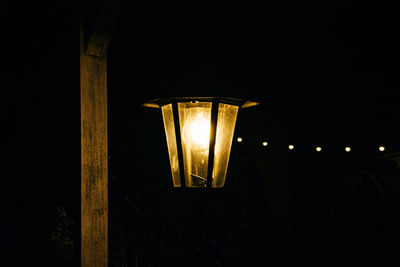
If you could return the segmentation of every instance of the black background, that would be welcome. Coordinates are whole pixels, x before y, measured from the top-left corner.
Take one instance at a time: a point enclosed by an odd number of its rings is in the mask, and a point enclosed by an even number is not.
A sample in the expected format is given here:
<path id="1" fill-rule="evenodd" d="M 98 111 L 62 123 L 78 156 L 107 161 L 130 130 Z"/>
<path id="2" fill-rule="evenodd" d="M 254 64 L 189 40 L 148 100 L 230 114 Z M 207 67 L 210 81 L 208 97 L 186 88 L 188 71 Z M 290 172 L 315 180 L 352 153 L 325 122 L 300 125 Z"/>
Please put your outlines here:
<path id="1" fill-rule="evenodd" d="M 290 173 L 298 173 L 295 180 L 291 180 L 290 207 L 295 232 L 296 248 L 292 254 L 283 257 L 290 263 L 300 259 L 307 263 L 312 258 L 330 263 L 336 247 L 343 247 L 350 239 L 323 238 L 333 233 L 325 228 L 329 219 L 329 182 L 319 179 L 330 175 L 338 162 L 347 161 L 342 148 L 350 144 L 354 149 L 353 157 L 375 152 L 378 145 L 382 144 L 392 149 L 398 147 L 398 103 L 400 98 L 398 77 L 399 67 L 399 43 L 396 37 L 398 22 L 394 6 L 383 1 L 304 1 L 267 2 L 259 5 L 247 3 L 142 3 L 122 1 L 123 8 L 108 51 L 110 169 L 129 169 L 129 165 L 158 169 L 160 180 L 170 175 L 161 117 L 158 110 L 144 109 L 139 105 L 154 98 L 172 96 L 229 96 L 258 101 L 262 105 L 240 112 L 235 136 L 243 136 L 245 141 L 240 147 L 234 142 L 231 161 L 256 157 L 270 160 L 280 166 L 273 154 L 266 155 L 259 144 L 264 140 L 281 144 L 272 151 L 278 154 L 291 142 L 300 148 L 291 164 Z M 13 84 L 4 91 L 2 108 L 3 142 L 6 170 L 11 169 L 11 175 L 2 176 L 4 213 L 1 220 L 2 244 L 7 266 L 22 266 L 21 261 L 55 265 L 54 249 L 48 240 L 55 227 L 57 205 L 68 205 L 74 218 L 79 218 L 80 172 L 79 27 L 79 14 L 89 18 L 95 11 L 90 4 L 32 1 L 18 8 L 15 16 L 6 17 L 8 41 L 1 44 L 5 57 L 2 73 Z M 394 257 L 390 250 L 376 252 L 375 261 Z M 314 145 L 322 145 L 326 154 L 321 159 L 312 154 Z M 382 210 L 372 196 L 355 199 Z M 366 252 L 361 248 L 351 257 L 355 263 L 361 261 Z M 342 231 L 343 236 L 359 226 L 355 221 L 363 215 L 354 215 L 354 226 Z M 249 182 L 249 190 L 241 193 L 251 195 L 257 186 Z M 153 192 L 143 183 L 138 190 Z M 347 257 L 344 252 L 337 257 L 339 263 Z M 227 191 L 240 187 L 233 182 Z M 380 242 L 387 244 L 391 239 L 383 238 Z M 343 219 L 350 208 L 343 208 Z M 261 222 L 253 231 L 263 228 Z M 266 211 L 263 220 L 271 215 Z M 359 248 L 361 241 L 354 241 Z M 160 186 L 169 184 L 160 181 Z"/>

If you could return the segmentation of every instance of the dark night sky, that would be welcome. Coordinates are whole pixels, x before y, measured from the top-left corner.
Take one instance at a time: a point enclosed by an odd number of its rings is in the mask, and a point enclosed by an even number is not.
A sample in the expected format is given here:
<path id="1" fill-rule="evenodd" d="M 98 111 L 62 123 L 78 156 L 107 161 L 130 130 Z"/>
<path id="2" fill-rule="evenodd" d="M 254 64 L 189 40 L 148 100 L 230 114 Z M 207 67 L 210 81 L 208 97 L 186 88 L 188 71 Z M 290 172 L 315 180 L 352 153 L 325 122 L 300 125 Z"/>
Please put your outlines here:
<path id="1" fill-rule="evenodd" d="M 400 92 L 398 76 L 400 59 L 397 36 L 398 18 L 395 8 L 389 2 L 371 1 L 275 1 L 264 5 L 221 3 L 139 3 L 135 1 L 123 1 L 123 8 L 109 48 L 109 84 L 110 144 L 119 147 L 118 138 L 123 120 L 127 119 L 134 130 L 131 143 L 116 158 L 126 163 L 140 156 L 127 154 L 143 153 L 143 161 L 151 159 L 152 151 L 165 151 L 161 115 L 155 110 L 144 109 L 139 105 L 151 99 L 169 96 L 229 96 L 258 101 L 263 104 L 240 113 L 236 131 L 248 140 L 250 154 L 256 143 L 269 137 L 271 124 L 287 130 L 289 142 L 310 147 L 317 143 L 331 147 L 332 154 L 341 158 L 340 148 L 346 143 L 371 153 L 379 143 L 398 148 L 398 123 Z M 2 120 L 18 133 L 2 138 L 9 154 L 16 158 L 16 166 L 10 165 L 20 178 L 13 179 L 6 188 L 13 188 L 7 196 L 6 210 L 10 215 L 1 221 L 3 243 L 6 239 L 11 249 L 34 246 L 41 247 L 31 253 L 34 258 L 51 249 L 46 237 L 54 226 L 55 206 L 65 203 L 75 207 L 79 205 L 80 143 L 78 10 L 86 10 L 69 3 L 31 1 L 22 12 L 24 26 L 21 31 L 23 41 L 9 43 L 22 54 L 20 66 L 10 60 L 13 71 L 1 68 L 1 72 L 15 81 L 17 88 L 12 94 L 20 105 L 2 105 Z M 11 232 L 19 238 L 10 238 Z M 18 141 L 17 149 L 11 144 Z M 166 160 L 166 154 L 158 157 Z M 167 162 L 162 168 L 168 170 Z M 23 78 L 19 75 L 23 67 Z M 110 151 L 118 151 L 111 146 Z"/>
<path id="2" fill-rule="evenodd" d="M 395 79 L 399 54 L 395 48 L 398 44 L 392 33 L 396 17 L 390 13 L 390 7 L 376 2 L 364 2 L 332 1 L 319 6 L 313 2 L 307 4 L 277 3 L 262 7 L 253 6 L 217 5 L 210 9 L 208 5 L 188 6 L 186 12 L 179 11 L 178 6 L 161 6 L 155 10 L 135 4 L 124 9 L 110 48 L 110 84 L 116 88 L 111 93 L 127 100 L 129 105 L 161 96 L 180 95 L 229 95 L 259 101 L 263 104 L 254 119 L 259 121 L 267 113 L 286 113 L 294 129 L 332 142 L 336 138 L 356 140 L 363 136 L 363 142 L 379 142 L 378 138 L 389 138 L 393 131 L 396 104 L 399 99 L 398 83 Z"/>

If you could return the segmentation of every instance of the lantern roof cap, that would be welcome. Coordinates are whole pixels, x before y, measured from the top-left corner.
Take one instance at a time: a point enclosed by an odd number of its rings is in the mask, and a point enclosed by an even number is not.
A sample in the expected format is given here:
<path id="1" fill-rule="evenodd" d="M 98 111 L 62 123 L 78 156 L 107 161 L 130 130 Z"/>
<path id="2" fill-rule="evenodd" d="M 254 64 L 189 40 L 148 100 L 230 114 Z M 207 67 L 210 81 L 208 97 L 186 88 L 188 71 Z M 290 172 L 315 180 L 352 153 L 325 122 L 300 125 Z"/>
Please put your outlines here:
<path id="1" fill-rule="evenodd" d="M 142 105 L 146 107 L 155 108 L 159 108 L 164 105 L 175 102 L 192 102 L 190 101 L 197 102 L 195 101 L 202 102 L 210 102 L 217 101 L 221 103 L 223 103 L 235 105 L 239 106 L 241 108 L 245 108 L 255 106 L 261 104 L 258 102 L 250 101 L 236 98 L 226 97 L 171 97 L 169 98 L 159 98 L 151 100 L 143 104 Z"/>

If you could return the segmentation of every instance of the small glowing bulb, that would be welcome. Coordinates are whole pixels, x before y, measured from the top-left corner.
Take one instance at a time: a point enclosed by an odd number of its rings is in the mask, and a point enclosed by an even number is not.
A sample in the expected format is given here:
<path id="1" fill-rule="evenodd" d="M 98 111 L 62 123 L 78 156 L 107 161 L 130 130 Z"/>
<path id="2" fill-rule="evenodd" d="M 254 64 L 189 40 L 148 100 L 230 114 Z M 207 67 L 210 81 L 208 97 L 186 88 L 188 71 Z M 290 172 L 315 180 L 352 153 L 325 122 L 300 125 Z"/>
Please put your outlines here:
<path id="1" fill-rule="evenodd" d="M 319 152 L 323 149 L 322 148 L 318 146 L 317 148 L 316 146 L 316 151 Z"/>
<path id="2" fill-rule="evenodd" d="M 352 151 L 351 150 L 351 148 L 349 147 L 345 147 L 345 151 L 348 152 Z"/>
<path id="3" fill-rule="evenodd" d="M 265 141 L 261 144 L 265 147 L 268 145 L 268 142 Z"/>
<path id="4" fill-rule="evenodd" d="M 183 135 L 185 141 L 191 143 L 193 149 L 197 151 L 205 150 L 208 148 L 210 135 L 210 121 L 201 114 L 200 114 L 192 118 L 186 122 L 183 128 Z"/>
<path id="5" fill-rule="evenodd" d="M 380 146 L 379 149 L 379 151 L 383 152 L 384 150 L 385 152 L 385 147 L 384 146 Z"/>
<path id="6" fill-rule="evenodd" d="M 237 142 L 241 143 L 243 140 L 241 137 L 238 137 L 237 140 Z"/>
<path id="7" fill-rule="evenodd" d="M 291 151 L 292 149 L 293 151 L 294 147 L 293 145 L 289 145 L 288 147 Z"/>

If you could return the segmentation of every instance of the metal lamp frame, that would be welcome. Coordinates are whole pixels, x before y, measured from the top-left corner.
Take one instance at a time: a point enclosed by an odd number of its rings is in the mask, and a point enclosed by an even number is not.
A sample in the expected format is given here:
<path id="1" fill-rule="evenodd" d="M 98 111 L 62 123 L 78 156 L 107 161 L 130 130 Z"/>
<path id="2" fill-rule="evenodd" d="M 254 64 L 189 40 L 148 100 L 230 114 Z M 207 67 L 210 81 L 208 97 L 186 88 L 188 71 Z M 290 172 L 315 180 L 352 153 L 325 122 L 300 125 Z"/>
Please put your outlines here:
<path id="1" fill-rule="evenodd" d="M 223 97 L 175 97 L 173 98 L 155 99 L 144 104 L 145 107 L 158 108 L 168 104 L 172 104 L 175 132 L 177 147 L 179 168 L 180 174 L 181 188 L 192 188 L 187 186 L 186 185 L 184 171 L 184 166 L 182 146 L 182 141 L 178 109 L 178 103 L 187 102 L 212 102 L 211 110 L 210 132 L 208 165 L 206 187 L 204 188 L 211 189 L 212 187 L 212 177 L 214 166 L 214 155 L 216 136 L 219 105 L 221 103 L 233 105 L 237 106 L 242 109 L 260 104 L 259 103 L 240 99 Z"/>

